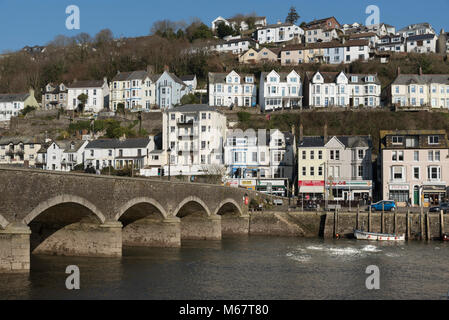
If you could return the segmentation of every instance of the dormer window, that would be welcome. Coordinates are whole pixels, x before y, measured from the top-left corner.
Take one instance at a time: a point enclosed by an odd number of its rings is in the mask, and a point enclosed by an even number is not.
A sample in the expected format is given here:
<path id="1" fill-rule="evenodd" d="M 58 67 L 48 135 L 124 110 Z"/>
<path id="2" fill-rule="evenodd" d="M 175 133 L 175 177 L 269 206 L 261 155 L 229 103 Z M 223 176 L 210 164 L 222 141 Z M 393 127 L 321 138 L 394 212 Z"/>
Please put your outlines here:
<path id="1" fill-rule="evenodd" d="M 393 136 L 392 139 L 392 144 L 398 144 L 396 145 L 403 144 L 403 137 L 401 136 Z"/>
<path id="2" fill-rule="evenodd" d="M 439 144 L 439 137 L 437 136 L 429 136 L 428 139 L 428 143 L 431 144 Z"/>
<path id="3" fill-rule="evenodd" d="M 352 76 L 351 79 L 352 82 L 358 82 L 358 77 L 356 76 Z"/>
<path id="4" fill-rule="evenodd" d="M 321 77 L 318 73 L 316 76 L 316 80 L 319 80 L 317 81 L 321 80 Z"/>
<path id="5" fill-rule="evenodd" d="M 227 80 L 228 83 L 231 83 L 232 82 L 232 78 L 230 77 L 228 77 Z"/>

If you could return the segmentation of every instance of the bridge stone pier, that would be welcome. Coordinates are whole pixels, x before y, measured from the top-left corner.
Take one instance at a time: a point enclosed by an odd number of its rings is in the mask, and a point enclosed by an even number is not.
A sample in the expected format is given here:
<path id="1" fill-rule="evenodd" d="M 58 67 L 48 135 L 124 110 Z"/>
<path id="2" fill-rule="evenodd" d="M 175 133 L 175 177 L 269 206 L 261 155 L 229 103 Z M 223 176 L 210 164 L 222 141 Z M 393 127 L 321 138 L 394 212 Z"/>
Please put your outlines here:
<path id="1" fill-rule="evenodd" d="M 255 196 L 255 194 L 242 189 L 203 184 L 161 181 L 157 179 L 113 177 L 109 176 L 69 173 L 60 173 L 38 170 L 0 168 L 0 272 L 21 272 L 30 270 L 30 254 L 49 254 L 77 256 L 120 257 L 122 253 L 122 246 L 140 246 L 179 247 L 182 241 L 187 239 L 204 240 L 220 240 L 222 235 L 239 234 L 248 234 L 249 224 L 248 207 L 244 202 L 245 196 Z"/>

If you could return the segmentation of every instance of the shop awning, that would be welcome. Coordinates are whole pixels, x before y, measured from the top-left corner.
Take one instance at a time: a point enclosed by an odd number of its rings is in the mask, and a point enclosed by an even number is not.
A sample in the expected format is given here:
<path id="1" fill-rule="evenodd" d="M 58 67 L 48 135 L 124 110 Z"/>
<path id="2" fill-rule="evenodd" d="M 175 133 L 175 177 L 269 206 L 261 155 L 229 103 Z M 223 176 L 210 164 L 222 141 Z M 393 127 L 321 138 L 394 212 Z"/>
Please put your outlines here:
<path id="1" fill-rule="evenodd" d="M 442 185 L 437 186 L 433 186 L 431 185 L 429 186 L 423 186 L 423 192 L 429 192 L 442 193 L 446 193 L 446 186 L 440 186 Z"/>

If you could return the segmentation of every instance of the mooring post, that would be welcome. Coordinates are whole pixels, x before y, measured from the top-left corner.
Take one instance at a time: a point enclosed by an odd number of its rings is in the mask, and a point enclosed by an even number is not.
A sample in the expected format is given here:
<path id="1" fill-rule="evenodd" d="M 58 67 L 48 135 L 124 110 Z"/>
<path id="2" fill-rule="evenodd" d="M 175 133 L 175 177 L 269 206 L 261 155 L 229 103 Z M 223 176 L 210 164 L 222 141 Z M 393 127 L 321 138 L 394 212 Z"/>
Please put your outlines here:
<path id="1" fill-rule="evenodd" d="M 440 235 L 442 240 L 444 233 L 444 217 L 443 213 L 444 214 L 443 210 L 440 210 Z"/>
<path id="2" fill-rule="evenodd" d="M 410 238 L 410 233 L 411 235 L 410 228 L 410 211 L 408 208 L 406 216 L 407 221 L 406 222 L 407 236 L 407 240 L 411 239 Z"/>
<path id="3" fill-rule="evenodd" d="M 419 214 L 419 230 L 420 234 L 419 236 L 422 241 L 425 238 L 423 237 L 424 231 L 424 223 L 422 221 L 423 209 L 421 206 L 421 210 Z"/>
<path id="4" fill-rule="evenodd" d="M 335 208 L 335 226 L 336 224 L 335 231 L 335 237 L 337 233 L 338 234 L 339 223 L 338 218 L 339 220 L 338 214 L 338 210 L 339 209 Z"/>
<path id="5" fill-rule="evenodd" d="M 430 240 L 431 238 L 430 221 L 429 212 L 427 212 L 426 217 L 426 236 L 427 240 Z"/>
<path id="6" fill-rule="evenodd" d="M 370 205 L 368 215 L 368 232 L 371 232 L 371 211 L 372 209 Z"/>
<path id="7" fill-rule="evenodd" d="M 396 209 L 394 212 L 394 234 L 398 233 L 397 232 L 397 220 Z"/>

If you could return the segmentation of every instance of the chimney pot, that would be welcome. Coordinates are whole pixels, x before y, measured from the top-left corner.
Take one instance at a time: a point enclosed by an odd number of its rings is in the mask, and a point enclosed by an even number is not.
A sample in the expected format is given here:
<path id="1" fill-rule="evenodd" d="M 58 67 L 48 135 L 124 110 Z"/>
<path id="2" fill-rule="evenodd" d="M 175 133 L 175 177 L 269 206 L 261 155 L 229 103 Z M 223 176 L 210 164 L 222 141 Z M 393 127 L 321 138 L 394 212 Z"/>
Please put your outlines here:
<path id="1" fill-rule="evenodd" d="M 299 130 L 299 141 L 302 142 L 303 140 L 303 126 L 301 122 Z"/>

